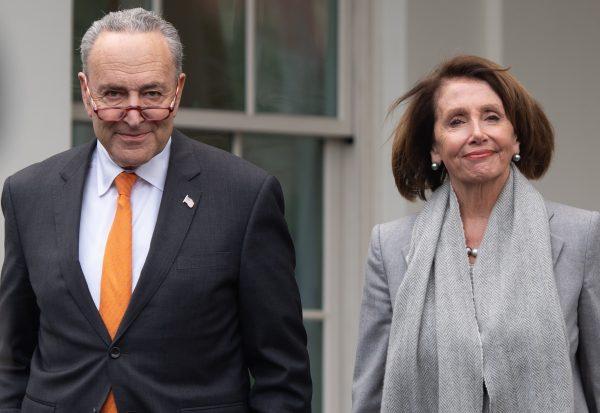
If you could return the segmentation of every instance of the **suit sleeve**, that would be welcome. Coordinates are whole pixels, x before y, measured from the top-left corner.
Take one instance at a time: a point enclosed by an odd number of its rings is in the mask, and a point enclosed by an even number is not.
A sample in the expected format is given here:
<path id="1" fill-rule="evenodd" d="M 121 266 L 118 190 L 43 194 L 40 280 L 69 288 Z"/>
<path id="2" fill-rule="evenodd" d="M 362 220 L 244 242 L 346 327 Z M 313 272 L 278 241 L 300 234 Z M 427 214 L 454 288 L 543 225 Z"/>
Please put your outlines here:
<path id="1" fill-rule="evenodd" d="M 352 393 L 352 413 L 364 413 L 379 412 L 381 403 L 388 342 L 392 315 L 392 308 L 387 277 L 381 253 L 380 234 L 380 226 L 376 226 L 372 232 L 365 273 L 365 280 L 360 317 L 358 342 Z"/>
<path id="2" fill-rule="evenodd" d="M 245 358 L 254 381 L 249 400 L 252 412 L 279 412 L 300 413 L 310 412 L 312 389 L 307 348 L 307 338 L 302 319 L 302 310 L 298 288 L 294 276 L 295 260 L 293 244 L 284 217 L 283 197 L 279 182 L 269 175 L 263 183 L 255 201 L 247 226 L 242 248 L 239 285 L 240 318 Z"/>
<path id="3" fill-rule="evenodd" d="M 595 413 L 600 412 L 600 213 L 594 212 L 591 218 L 588 237 L 583 287 L 580 295 L 578 311 L 579 341 L 578 353 L 583 385 L 589 411 Z"/>
<path id="4" fill-rule="evenodd" d="M 2 206 L 5 222 L 5 255 L 0 280 L 0 413 L 18 412 L 25 393 L 29 375 L 29 367 L 32 354 L 37 344 L 37 335 L 39 323 L 39 311 L 29 279 L 27 267 L 23 252 L 12 197 L 9 177 L 5 183 L 2 195 Z"/>

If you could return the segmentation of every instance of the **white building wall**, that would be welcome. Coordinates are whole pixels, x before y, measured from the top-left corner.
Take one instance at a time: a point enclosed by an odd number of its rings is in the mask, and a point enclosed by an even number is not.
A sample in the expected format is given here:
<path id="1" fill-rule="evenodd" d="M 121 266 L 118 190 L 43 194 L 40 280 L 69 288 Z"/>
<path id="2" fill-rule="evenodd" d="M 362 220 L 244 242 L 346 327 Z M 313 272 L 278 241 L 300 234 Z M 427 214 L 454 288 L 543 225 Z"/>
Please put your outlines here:
<path id="1" fill-rule="evenodd" d="M 46 1 L 40 0 L 14 1 L 0 0 L 0 182 L 4 181 L 9 175 L 30 164 L 41 160 L 70 146 L 71 88 L 71 0 Z M 0 233 L 3 240 L 3 220 Z M 4 253 L 0 247 L 0 260 Z"/>
<path id="2" fill-rule="evenodd" d="M 542 105 L 555 129 L 556 137 L 556 148 L 555 157 L 549 172 L 538 185 L 543 195 L 549 199 L 587 209 L 600 210 L 600 168 L 597 163 L 600 153 L 600 130 L 598 122 L 600 118 L 600 7 L 599 0 L 575 0 L 567 2 L 543 0 L 504 0 L 504 24 L 503 63 L 513 67 L 512 71 Z"/>

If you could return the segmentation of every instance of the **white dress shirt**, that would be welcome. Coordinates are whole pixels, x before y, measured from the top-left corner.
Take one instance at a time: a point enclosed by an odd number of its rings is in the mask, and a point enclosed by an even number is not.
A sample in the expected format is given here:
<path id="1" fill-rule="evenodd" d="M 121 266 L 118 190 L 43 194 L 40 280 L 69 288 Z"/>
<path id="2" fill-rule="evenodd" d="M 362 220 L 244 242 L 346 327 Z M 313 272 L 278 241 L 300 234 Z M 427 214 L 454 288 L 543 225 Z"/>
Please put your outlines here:
<path id="1" fill-rule="evenodd" d="M 110 158 L 107 151 L 98 140 L 97 145 L 92 157 L 84 188 L 80 222 L 79 241 L 79 261 L 94 303 L 99 309 L 101 283 L 104 252 L 110 229 L 114 219 L 118 194 L 113 181 L 124 170 Z M 135 170 L 138 178 L 131 191 L 132 223 L 132 290 L 135 289 L 148 253 L 157 218 L 165 183 L 170 153 L 171 139 L 169 139 L 163 151 Z"/>

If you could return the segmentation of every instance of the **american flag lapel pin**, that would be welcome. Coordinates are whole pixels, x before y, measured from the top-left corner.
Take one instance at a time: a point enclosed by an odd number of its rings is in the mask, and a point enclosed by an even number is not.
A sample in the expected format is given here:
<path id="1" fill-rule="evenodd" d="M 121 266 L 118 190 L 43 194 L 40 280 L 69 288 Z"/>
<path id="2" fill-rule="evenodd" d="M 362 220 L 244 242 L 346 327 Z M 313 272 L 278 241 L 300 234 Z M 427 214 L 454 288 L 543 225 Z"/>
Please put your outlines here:
<path id="1" fill-rule="evenodd" d="M 183 201 L 189 208 L 193 208 L 195 204 L 193 200 L 188 196 L 190 195 L 186 195 Z"/>

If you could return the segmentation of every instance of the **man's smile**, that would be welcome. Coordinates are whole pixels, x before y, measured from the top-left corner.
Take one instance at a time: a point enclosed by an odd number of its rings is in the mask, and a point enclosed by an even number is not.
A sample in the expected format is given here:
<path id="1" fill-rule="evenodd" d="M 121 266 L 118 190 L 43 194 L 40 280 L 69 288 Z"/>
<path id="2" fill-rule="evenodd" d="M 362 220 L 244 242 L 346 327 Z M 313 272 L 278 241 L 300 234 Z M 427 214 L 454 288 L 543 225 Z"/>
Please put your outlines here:
<path id="1" fill-rule="evenodd" d="M 120 132 L 115 133 L 116 136 L 126 141 L 136 141 L 143 140 L 147 135 L 151 133 L 150 131 L 146 132 L 130 132 L 126 133 Z"/>

